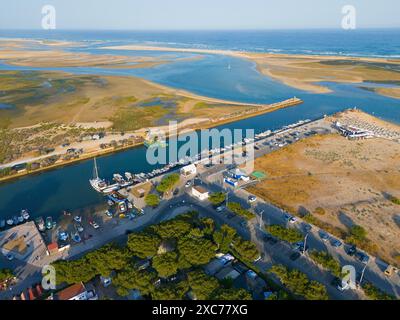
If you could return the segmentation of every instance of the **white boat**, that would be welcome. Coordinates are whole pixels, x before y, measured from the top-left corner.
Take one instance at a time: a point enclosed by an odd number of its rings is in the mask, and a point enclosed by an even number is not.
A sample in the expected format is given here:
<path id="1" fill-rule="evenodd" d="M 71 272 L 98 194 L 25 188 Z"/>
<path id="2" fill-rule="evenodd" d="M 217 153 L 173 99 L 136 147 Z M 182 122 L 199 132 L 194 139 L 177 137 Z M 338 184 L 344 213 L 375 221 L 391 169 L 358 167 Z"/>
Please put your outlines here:
<path id="1" fill-rule="evenodd" d="M 18 221 L 18 223 L 20 223 L 24 222 L 24 217 L 21 215 L 17 217 Z"/>
<path id="2" fill-rule="evenodd" d="M 10 226 L 14 224 L 14 223 L 13 219 L 8 219 L 7 221 L 6 219 L 6 224 Z"/>
<path id="3" fill-rule="evenodd" d="M 90 179 L 89 181 L 93 189 L 100 193 L 110 193 L 119 189 L 121 187 L 117 184 L 112 185 L 108 185 L 104 179 L 99 178 L 96 158 L 94 158 L 94 174 L 93 179 Z"/>
<path id="4" fill-rule="evenodd" d="M 28 220 L 30 216 L 28 211 L 24 209 L 24 210 L 21 211 L 21 216 L 22 216 L 24 220 Z"/>

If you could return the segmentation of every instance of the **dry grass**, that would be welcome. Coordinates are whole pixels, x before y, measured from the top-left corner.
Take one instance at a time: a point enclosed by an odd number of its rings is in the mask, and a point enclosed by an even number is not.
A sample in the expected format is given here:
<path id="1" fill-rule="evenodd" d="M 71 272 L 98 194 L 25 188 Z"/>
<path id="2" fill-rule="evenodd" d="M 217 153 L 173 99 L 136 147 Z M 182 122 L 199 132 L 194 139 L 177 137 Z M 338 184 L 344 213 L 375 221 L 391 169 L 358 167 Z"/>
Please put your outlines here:
<path id="1" fill-rule="evenodd" d="M 392 141 L 377 139 L 358 141 L 350 141 L 338 135 L 315 136 L 299 142 L 256 160 L 255 169 L 268 173 L 268 178 L 254 187 L 250 191 L 295 213 L 308 211 L 324 223 L 330 225 L 334 229 L 345 233 L 352 224 L 362 225 L 368 231 L 368 238 L 376 245 L 380 256 L 388 261 L 395 262 L 395 257 L 400 251 L 400 236 L 399 213 L 400 207 L 394 204 L 388 199 L 388 195 L 400 196 L 400 145 Z M 315 214 L 317 208 L 325 209 L 325 214 L 321 215 Z"/>

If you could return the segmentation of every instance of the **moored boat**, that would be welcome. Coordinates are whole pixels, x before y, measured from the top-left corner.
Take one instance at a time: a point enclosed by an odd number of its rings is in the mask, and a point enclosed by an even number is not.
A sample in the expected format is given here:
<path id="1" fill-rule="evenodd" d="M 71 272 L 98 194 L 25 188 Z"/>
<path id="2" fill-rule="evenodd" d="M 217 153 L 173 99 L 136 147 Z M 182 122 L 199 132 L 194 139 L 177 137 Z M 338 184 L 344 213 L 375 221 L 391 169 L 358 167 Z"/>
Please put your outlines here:
<path id="1" fill-rule="evenodd" d="M 6 221 L 4 220 L 0 220 L 0 229 L 5 227 L 6 223 Z"/>
<path id="2" fill-rule="evenodd" d="M 42 232 L 45 231 L 46 227 L 45 228 L 45 223 L 42 217 L 39 217 L 35 219 L 35 222 L 38 228 L 38 230 Z"/>
<path id="3" fill-rule="evenodd" d="M 12 219 L 8 219 L 7 221 L 6 219 L 6 224 L 10 226 L 14 224 L 14 220 Z"/>
<path id="4" fill-rule="evenodd" d="M 22 216 L 24 220 L 28 220 L 30 216 L 29 212 L 27 211 L 29 210 L 23 209 L 21 212 L 21 216 Z"/>
<path id="5" fill-rule="evenodd" d="M 53 220 L 51 216 L 50 216 L 46 218 L 46 224 L 45 222 L 46 229 L 48 229 L 49 230 L 53 228 Z"/>

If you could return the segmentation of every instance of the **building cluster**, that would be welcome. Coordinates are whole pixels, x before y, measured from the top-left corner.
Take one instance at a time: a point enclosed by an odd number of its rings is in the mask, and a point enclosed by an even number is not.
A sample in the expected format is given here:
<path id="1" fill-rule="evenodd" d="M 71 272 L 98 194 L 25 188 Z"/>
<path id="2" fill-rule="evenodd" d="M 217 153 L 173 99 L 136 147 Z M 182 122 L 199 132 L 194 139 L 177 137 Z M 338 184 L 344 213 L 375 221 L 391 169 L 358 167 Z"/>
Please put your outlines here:
<path id="1" fill-rule="evenodd" d="M 371 131 L 354 127 L 354 126 L 343 124 L 338 121 L 336 121 L 334 125 L 334 126 L 343 136 L 348 138 L 349 139 L 365 139 L 374 137 L 374 133 Z"/>

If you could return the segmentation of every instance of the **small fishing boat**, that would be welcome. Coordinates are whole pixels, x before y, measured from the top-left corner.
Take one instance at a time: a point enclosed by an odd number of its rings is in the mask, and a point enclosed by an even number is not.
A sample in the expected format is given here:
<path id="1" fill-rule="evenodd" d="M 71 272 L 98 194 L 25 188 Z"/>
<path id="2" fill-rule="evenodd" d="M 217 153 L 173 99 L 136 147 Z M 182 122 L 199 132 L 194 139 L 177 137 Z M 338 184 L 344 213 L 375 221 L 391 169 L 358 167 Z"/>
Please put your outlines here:
<path id="1" fill-rule="evenodd" d="M 114 204 L 114 202 L 112 200 L 108 200 L 107 202 L 109 206 L 113 206 Z"/>
<path id="2" fill-rule="evenodd" d="M 13 219 L 8 219 L 7 221 L 6 219 L 6 224 L 10 226 L 14 224 L 14 223 Z"/>
<path id="3" fill-rule="evenodd" d="M 42 217 L 39 217 L 35 219 L 35 222 L 39 230 L 40 231 L 42 232 L 46 230 L 46 229 L 44 221 Z"/>
<path id="4" fill-rule="evenodd" d="M 20 223 L 24 222 L 24 218 L 21 214 L 20 216 L 17 216 L 18 222 L 19 223 Z"/>
<path id="5" fill-rule="evenodd" d="M 4 220 L 0 220 L 0 228 L 4 228 L 6 224 L 6 221 Z"/>
<path id="6" fill-rule="evenodd" d="M 72 238 L 74 242 L 79 243 L 81 242 L 81 238 L 78 232 L 74 233 L 76 234 L 73 234 Z"/>
<path id="7" fill-rule="evenodd" d="M 60 231 L 58 235 L 58 237 L 60 241 L 64 241 L 64 242 L 68 240 L 69 236 L 67 232 L 63 231 Z"/>
<path id="8" fill-rule="evenodd" d="M 51 218 L 50 216 L 46 218 L 46 224 L 45 222 L 46 229 L 48 229 L 49 230 L 53 228 L 53 221 L 52 216 Z"/>
<path id="9" fill-rule="evenodd" d="M 24 210 L 21 211 L 21 216 L 22 216 L 24 220 L 28 220 L 30 216 L 29 212 L 28 211 L 24 209 Z"/>
<path id="10" fill-rule="evenodd" d="M 13 224 L 17 225 L 19 222 L 18 217 L 17 216 L 13 216 L 12 220 L 13 218 Z"/>

